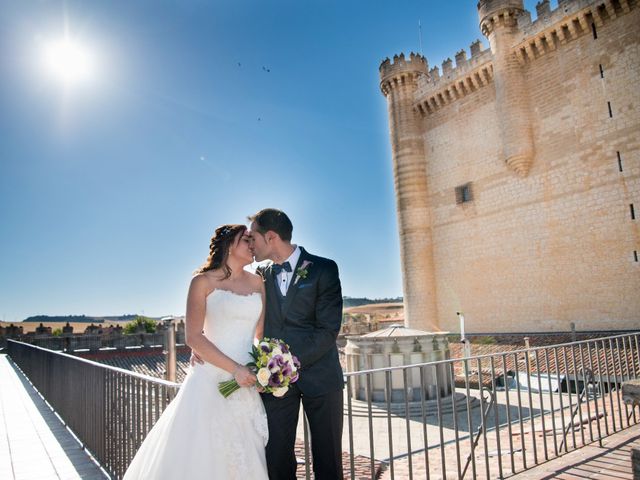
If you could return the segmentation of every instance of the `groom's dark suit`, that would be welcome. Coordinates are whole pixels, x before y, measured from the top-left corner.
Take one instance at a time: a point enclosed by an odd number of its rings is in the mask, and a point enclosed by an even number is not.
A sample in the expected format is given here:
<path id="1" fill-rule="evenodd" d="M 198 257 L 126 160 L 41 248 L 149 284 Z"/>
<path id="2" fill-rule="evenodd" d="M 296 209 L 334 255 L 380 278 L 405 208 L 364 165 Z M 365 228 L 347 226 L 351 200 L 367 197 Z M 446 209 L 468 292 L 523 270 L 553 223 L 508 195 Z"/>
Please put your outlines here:
<path id="1" fill-rule="evenodd" d="M 293 266 L 293 279 L 285 297 L 281 294 L 275 280 L 275 273 L 270 265 L 259 270 L 265 281 L 266 295 L 266 306 L 264 336 L 272 338 L 279 338 L 288 343 L 293 354 L 299 358 L 301 366 L 299 379 L 281 399 L 269 394 L 261 395 L 267 412 L 269 427 L 269 442 L 267 446 L 267 462 L 270 480 L 295 480 L 296 462 L 294 447 L 300 401 L 302 401 L 310 426 L 315 478 L 319 480 L 331 480 L 342 478 L 341 445 L 343 413 L 342 406 L 343 375 L 339 360 L 336 342 L 342 319 L 342 296 L 337 264 L 332 260 L 312 255 L 302 249 L 297 265 Z M 306 261 L 308 265 L 306 278 L 298 277 L 297 272 Z"/>

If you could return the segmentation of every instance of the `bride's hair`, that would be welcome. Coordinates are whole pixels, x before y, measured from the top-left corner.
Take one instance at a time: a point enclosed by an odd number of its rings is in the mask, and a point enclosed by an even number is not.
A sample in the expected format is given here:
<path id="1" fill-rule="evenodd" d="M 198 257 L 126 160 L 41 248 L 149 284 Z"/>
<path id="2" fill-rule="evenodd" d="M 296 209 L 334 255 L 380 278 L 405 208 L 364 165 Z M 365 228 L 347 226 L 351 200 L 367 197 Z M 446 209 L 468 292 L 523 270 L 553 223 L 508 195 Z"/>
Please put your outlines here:
<path id="1" fill-rule="evenodd" d="M 227 263 L 230 248 L 238 235 L 244 233 L 247 229 L 246 225 L 233 224 L 228 225 L 223 225 L 217 228 L 210 242 L 210 252 L 207 260 L 195 273 L 203 273 L 207 271 L 221 269 L 224 273 L 223 279 L 229 278 L 231 274 L 231 269 Z"/>

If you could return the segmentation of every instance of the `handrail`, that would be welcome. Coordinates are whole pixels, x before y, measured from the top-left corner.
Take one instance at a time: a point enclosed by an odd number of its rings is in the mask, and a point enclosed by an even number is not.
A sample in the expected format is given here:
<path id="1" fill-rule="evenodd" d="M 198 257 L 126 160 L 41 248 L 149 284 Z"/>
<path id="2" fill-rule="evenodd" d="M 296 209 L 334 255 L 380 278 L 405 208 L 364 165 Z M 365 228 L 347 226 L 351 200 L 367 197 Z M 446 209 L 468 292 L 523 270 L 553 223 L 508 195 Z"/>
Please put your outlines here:
<path id="1" fill-rule="evenodd" d="M 633 335 L 640 335 L 640 331 L 608 337 L 599 337 L 591 339 L 558 344 L 552 344 L 544 346 L 530 347 L 529 349 L 507 350 L 500 352 L 478 355 L 474 355 L 467 357 L 459 357 L 427 362 L 388 367 L 382 367 L 375 369 L 360 370 L 351 372 L 344 372 L 345 377 L 350 376 L 389 371 L 400 370 L 408 368 L 412 368 L 437 365 L 449 363 L 453 361 L 459 361 L 481 359 L 486 359 L 503 354 L 518 354 L 531 352 L 548 349 L 554 347 L 565 347 L 573 345 L 585 344 L 590 342 L 608 340 L 612 340 Z"/>
<path id="2" fill-rule="evenodd" d="M 70 359 L 88 364 L 96 367 L 114 371 L 116 372 L 143 380 L 152 382 L 171 387 L 180 387 L 179 383 L 167 381 L 167 380 L 142 374 L 137 372 L 94 361 L 78 356 L 56 351 L 56 354 Z M 26 346 L 35 349 L 47 352 L 52 352 L 51 350 L 31 344 L 10 339 L 7 340 L 9 342 Z"/>

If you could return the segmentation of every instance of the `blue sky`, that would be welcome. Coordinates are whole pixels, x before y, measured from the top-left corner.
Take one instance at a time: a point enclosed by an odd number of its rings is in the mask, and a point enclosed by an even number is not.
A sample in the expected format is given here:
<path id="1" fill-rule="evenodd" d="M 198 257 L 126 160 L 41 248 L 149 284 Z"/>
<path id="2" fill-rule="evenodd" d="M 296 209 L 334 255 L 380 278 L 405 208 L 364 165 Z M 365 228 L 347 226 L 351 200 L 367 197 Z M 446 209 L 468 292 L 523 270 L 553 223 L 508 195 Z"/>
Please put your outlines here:
<path id="1" fill-rule="evenodd" d="M 378 65 L 387 55 L 418 50 L 418 19 L 422 23 L 423 52 L 433 67 L 480 37 L 475 1 L 298 1 L 110 0 L 94 1 L 0 0 L 0 320 L 17 321 L 34 314 L 114 315 L 133 312 L 151 315 L 182 314 L 191 273 L 206 259 L 210 235 L 218 224 L 244 223 L 247 215 L 267 206 L 285 210 L 294 222 L 294 240 L 314 253 L 333 258 L 339 263 L 345 296 L 392 297 L 402 293 L 386 106 L 378 86 Z M 43 68 L 42 50 L 66 32 L 93 57 L 93 76 L 76 85 L 65 87 Z"/>

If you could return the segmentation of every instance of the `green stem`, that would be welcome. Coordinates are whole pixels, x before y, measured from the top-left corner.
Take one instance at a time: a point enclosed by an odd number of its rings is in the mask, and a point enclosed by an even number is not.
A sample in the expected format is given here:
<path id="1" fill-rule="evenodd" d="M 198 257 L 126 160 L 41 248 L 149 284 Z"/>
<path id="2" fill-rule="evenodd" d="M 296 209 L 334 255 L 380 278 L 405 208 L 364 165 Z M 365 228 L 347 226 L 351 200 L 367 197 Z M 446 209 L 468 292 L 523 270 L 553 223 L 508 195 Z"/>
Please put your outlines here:
<path id="1" fill-rule="evenodd" d="M 228 397 L 237 390 L 241 388 L 240 387 L 236 381 L 235 380 L 231 380 L 219 383 L 219 390 L 222 395 L 226 398 Z"/>

